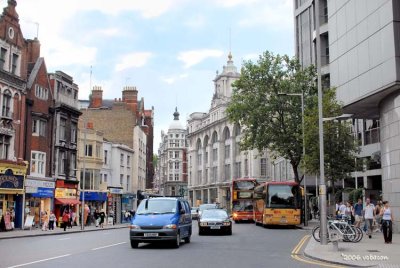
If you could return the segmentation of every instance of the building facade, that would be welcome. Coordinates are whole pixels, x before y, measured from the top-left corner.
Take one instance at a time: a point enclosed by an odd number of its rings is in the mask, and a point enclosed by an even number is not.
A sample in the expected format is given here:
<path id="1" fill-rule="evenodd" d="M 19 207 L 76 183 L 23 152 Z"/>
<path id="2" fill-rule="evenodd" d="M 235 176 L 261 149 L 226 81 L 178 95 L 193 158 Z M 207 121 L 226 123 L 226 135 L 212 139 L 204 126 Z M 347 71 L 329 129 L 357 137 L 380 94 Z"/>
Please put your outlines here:
<path id="1" fill-rule="evenodd" d="M 16 11 L 16 1 L 9 0 L 0 18 L 0 100 L 2 107 L 0 114 L 0 214 L 1 222 L 5 222 L 0 227 L 2 229 L 10 230 L 13 228 L 22 228 L 24 220 L 24 207 L 25 199 L 24 183 L 28 167 L 28 163 L 24 158 L 25 139 L 26 93 L 27 63 L 27 53 L 28 45 L 21 32 L 18 15 Z"/>
<path id="2" fill-rule="evenodd" d="M 189 197 L 192 206 L 197 206 L 202 203 L 220 203 L 221 206 L 230 209 L 230 199 L 231 191 L 230 189 L 232 178 L 249 177 L 255 178 L 261 181 L 271 180 L 272 163 L 266 152 L 259 152 L 255 150 L 247 151 L 241 151 L 239 145 L 241 137 L 241 126 L 230 123 L 226 116 L 225 111 L 229 103 L 232 93 L 232 83 L 241 76 L 240 75 L 233 63 L 231 54 L 229 54 L 227 64 L 223 69 L 222 74 L 217 74 L 214 80 L 214 86 L 215 90 L 213 95 L 210 109 L 208 113 L 195 112 L 191 114 L 188 120 L 188 133 L 187 138 L 189 142 L 188 161 L 188 173 L 189 179 L 188 183 Z"/>
<path id="3" fill-rule="evenodd" d="M 171 196 L 184 196 L 187 198 L 188 177 L 187 168 L 187 148 L 188 146 L 186 137 L 187 135 L 187 131 L 183 126 L 179 120 L 179 113 L 176 109 L 173 115 L 174 119 L 169 126 L 167 133 L 161 132 L 161 143 L 159 148 L 158 159 L 159 166 L 157 170 L 159 171 L 158 177 L 160 181 L 159 189 L 161 194 Z"/>
<path id="4" fill-rule="evenodd" d="M 363 170 L 352 172 L 353 179 L 344 182 L 344 187 L 365 188 L 364 197 L 369 197 L 374 202 L 380 199 L 388 200 L 394 210 L 394 215 L 400 215 L 400 163 L 398 159 L 400 139 L 397 127 L 400 119 L 396 112 L 399 97 L 400 63 L 399 34 L 400 2 L 395 0 L 337 1 L 319 0 L 320 25 L 319 23 L 321 51 L 316 52 L 315 45 L 315 1 L 294 0 L 295 5 L 296 53 L 303 65 L 315 64 L 315 55 L 321 55 L 321 72 L 323 88 L 333 87 L 337 88 L 337 98 L 344 104 L 344 113 L 352 115 L 353 127 L 353 132 L 361 145 L 361 152 L 355 160 L 355 164 L 361 160 L 364 164 Z M 400 218 L 396 216 L 397 223 Z"/>

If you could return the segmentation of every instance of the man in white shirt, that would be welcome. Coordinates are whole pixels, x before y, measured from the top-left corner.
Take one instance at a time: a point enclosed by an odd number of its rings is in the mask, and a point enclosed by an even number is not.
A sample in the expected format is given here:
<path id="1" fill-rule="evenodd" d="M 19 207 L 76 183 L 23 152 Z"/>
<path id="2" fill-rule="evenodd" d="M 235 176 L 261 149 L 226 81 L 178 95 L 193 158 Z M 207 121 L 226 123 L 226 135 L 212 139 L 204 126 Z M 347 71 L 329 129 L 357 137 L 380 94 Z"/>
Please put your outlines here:
<path id="1" fill-rule="evenodd" d="M 370 203 L 370 199 L 368 197 L 366 200 L 366 204 L 364 210 L 364 216 L 365 222 L 367 229 L 367 233 L 370 239 L 372 236 L 373 220 L 375 217 L 375 208 L 374 204 Z"/>

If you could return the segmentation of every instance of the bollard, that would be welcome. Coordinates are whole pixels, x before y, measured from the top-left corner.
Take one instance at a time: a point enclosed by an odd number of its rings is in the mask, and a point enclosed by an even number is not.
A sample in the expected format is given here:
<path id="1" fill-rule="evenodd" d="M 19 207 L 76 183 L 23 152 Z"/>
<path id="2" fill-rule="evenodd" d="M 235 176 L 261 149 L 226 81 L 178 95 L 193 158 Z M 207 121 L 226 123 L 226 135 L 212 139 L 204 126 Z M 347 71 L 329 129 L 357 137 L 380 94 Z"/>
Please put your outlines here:
<path id="1" fill-rule="evenodd" d="M 334 252 L 335 251 L 339 251 L 338 244 L 338 240 L 336 240 L 332 242 Z"/>

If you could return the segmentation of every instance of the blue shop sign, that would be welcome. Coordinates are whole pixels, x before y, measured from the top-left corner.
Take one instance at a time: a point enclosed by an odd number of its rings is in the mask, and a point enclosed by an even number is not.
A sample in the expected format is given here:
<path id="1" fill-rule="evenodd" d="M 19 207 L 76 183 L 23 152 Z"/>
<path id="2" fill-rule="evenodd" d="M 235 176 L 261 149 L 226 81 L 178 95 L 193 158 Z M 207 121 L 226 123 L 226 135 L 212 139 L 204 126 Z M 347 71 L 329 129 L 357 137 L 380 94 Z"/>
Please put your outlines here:
<path id="1" fill-rule="evenodd" d="M 31 193 L 32 198 L 33 197 L 44 198 L 50 198 L 54 197 L 54 190 L 55 189 L 51 188 L 38 187 L 36 193 Z"/>
<path id="2" fill-rule="evenodd" d="M 22 175 L 14 175 L 11 169 L 7 169 L 5 173 L 4 174 L 0 174 L 0 188 L 11 189 L 23 189 L 23 184 L 24 176 Z"/>
<path id="3" fill-rule="evenodd" d="M 85 194 L 85 200 L 88 201 L 102 201 L 102 202 L 107 200 L 107 193 L 103 192 L 84 192 Z M 82 200 L 82 191 L 80 195 L 80 200 Z"/>

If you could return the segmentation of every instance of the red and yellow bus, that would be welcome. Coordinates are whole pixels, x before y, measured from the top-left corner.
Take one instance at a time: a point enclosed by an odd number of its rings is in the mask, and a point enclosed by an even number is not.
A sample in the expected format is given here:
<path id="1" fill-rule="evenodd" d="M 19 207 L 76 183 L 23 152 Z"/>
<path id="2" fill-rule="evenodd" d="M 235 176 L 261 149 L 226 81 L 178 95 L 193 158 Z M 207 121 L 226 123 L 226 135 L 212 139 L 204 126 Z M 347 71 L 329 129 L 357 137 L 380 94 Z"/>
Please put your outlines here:
<path id="1" fill-rule="evenodd" d="M 253 200 L 254 190 L 258 183 L 256 179 L 252 178 L 238 178 L 232 180 L 231 199 L 231 205 L 232 217 L 235 222 L 244 221 L 253 221 Z"/>
<path id="2" fill-rule="evenodd" d="M 270 225 L 297 225 L 301 223 L 302 194 L 302 190 L 299 184 L 295 182 L 265 182 L 258 186 L 254 190 L 254 200 L 253 204 L 254 208 L 254 220 L 257 225 L 267 226 Z"/>

